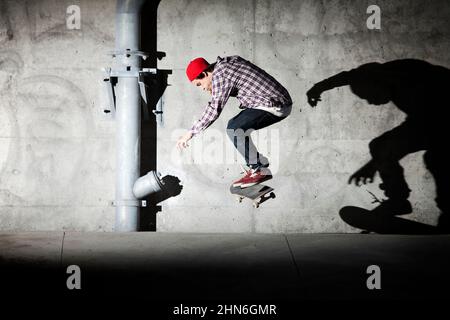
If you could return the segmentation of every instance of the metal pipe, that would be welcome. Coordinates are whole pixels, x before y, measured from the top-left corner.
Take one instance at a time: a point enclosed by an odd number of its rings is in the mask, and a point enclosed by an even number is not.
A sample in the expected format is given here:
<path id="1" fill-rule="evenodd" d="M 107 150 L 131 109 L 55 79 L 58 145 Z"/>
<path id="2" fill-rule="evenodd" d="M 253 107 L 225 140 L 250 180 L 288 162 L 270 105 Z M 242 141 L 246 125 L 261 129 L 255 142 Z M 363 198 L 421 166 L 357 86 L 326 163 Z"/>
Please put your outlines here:
<path id="1" fill-rule="evenodd" d="M 139 199 L 141 199 L 151 194 L 159 192 L 163 189 L 164 184 L 161 180 L 161 174 L 158 172 L 152 170 L 145 175 L 141 177 L 134 183 L 133 190 L 134 195 Z"/>
<path id="2" fill-rule="evenodd" d="M 140 150 L 141 100 L 137 77 L 129 76 L 118 77 L 116 88 L 116 195 L 115 231 L 120 232 L 137 231 L 139 227 L 139 202 L 133 193 L 133 187 L 140 174 Z M 145 0 L 117 0 L 116 15 L 116 27 L 115 56 L 116 70 L 124 72 L 135 72 L 140 70 L 140 61 L 141 57 L 133 53 L 139 50 L 140 42 L 140 14 L 142 6 Z"/>

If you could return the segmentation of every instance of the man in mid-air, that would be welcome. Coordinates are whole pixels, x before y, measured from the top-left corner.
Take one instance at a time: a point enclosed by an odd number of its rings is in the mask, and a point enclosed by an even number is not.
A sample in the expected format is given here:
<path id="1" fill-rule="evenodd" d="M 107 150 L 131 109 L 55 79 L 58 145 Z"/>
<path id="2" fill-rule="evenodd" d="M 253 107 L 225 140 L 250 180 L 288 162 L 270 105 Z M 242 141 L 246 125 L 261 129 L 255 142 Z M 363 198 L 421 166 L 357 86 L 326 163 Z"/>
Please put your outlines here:
<path id="1" fill-rule="evenodd" d="M 244 158 L 249 169 L 245 171 L 244 176 L 233 182 L 233 186 L 243 188 L 255 185 L 272 178 L 268 159 L 258 152 L 252 141 L 250 134 L 252 131 L 267 127 L 284 119 L 290 114 L 292 106 L 292 100 L 287 90 L 268 73 L 246 60 L 238 56 L 218 57 L 216 63 L 210 64 L 203 58 L 198 58 L 191 61 L 187 67 L 186 72 L 188 79 L 197 87 L 206 91 L 211 95 L 211 99 L 205 108 L 200 118 L 185 135 L 179 138 L 177 145 L 180 149 L 188 147 L 187 142 L 197 134 L 210 126 L 219 116 L 230 97 L 235 97 L 239 100 L 242 111 L 228 121 L 227 133 L 237 150 Z"/>

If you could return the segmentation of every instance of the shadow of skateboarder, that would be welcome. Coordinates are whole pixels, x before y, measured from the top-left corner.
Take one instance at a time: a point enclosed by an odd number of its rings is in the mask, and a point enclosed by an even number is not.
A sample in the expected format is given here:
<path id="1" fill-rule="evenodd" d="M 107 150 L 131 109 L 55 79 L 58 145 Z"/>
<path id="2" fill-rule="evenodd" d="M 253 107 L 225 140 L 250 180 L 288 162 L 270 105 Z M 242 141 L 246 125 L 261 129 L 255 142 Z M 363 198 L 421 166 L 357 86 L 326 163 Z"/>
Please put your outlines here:
<path id="1" fill-rule="evenodd" d="M 447 96 L 450 83 L 450 70 L 441 66 L 433 65 L 425 61 L 409 59 L 391 61 L 386 63 L 368 63 L 351 70 L 342 72 L 315 84 L 307 93 L 308 102 L 313 108 L 317 105 L 323 92 L 338 87 L 349 85 L 352 92 L 372 105 L 380 105 L 391 102 L 407 115 L 406 120 L 400 125 L 372 140 L 369 144 L 371 160 L 350 176 L 348 183 L 358 185 L 373 182 L 374 176 L 378 172 L 382 181 L 380 187 L 384 192 L 387 199 L 381 201 L 378 207 L 370 211 L 380 217 L 407 214 L 412 212 L 412 207 L 408 199 L 410 192 L 403 173 L 403 169 L 399 163 L 400 159 L 407 155 L 425 149 L 424 159 L 427 169 L 431 172 L 436 184 L 436 203 L 441 212 L 438 223 L 439 230 L 448 233 L 450 229 L 449 195 L 450 173 L 450 157 L 445 147 L 446 143 L 445 138 L 448 133 L 448 121 L 446 117 L 449 101 Z M 355 218 L 355 207 L 351 207 L 350 213 L 342 218 L 348 222 L 351 217 Z M 394 222 L 384 217 L 384 224 Z"/>

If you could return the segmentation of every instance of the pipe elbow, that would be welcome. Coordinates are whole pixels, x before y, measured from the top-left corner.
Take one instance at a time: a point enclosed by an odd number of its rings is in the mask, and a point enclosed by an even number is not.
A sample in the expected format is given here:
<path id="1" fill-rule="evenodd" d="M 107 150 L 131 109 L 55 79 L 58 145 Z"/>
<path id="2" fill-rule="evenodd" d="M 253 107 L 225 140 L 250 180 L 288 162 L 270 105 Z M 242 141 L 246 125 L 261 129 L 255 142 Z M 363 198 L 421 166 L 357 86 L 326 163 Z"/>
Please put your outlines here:
<path id="1" fill-rule="evenodd" d="M 158 192 L 162 190 L 163 184 L 160 178 L 161 176 L 159 172 L 154 171 L 150 171 L 145 175 L 137 179 L 133 186 L 133 193 L 136 198 L 141 199 L 147 196 Z"/>

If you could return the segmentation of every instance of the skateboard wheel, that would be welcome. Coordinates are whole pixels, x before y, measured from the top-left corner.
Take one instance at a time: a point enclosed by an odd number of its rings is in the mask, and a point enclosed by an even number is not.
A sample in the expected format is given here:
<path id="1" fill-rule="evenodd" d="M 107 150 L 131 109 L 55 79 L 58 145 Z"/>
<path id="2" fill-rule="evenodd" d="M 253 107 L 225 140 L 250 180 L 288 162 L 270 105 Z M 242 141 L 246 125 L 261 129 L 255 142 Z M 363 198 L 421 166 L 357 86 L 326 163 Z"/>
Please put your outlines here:
<path id="1" fill-rule="evenodd" d="M 238 197 L 236 198 L 239 203 L 241 203 L 243 199 L 242 197 Z"/>
<path id="2" fill-rule="evenodd" d="M 256 208 L 260 207 L 259 206 L 259 203 L 253 203 L 253 207 Z"/>

